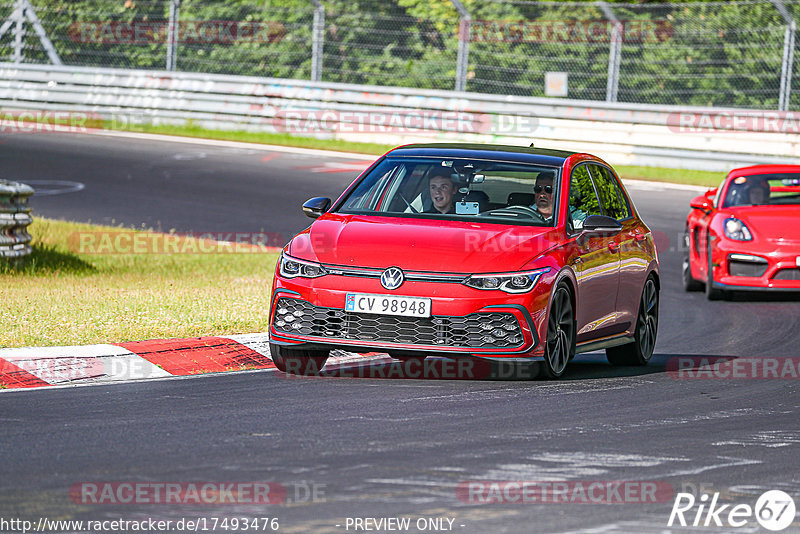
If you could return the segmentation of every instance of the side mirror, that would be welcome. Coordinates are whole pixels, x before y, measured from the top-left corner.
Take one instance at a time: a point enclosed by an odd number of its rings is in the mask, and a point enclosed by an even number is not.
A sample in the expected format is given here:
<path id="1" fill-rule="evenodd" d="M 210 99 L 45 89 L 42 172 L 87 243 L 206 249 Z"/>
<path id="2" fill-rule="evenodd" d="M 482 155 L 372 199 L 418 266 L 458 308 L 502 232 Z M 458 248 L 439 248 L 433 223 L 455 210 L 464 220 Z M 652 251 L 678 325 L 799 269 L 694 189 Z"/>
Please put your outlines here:
<path id="1" fill-rule="evenodd" d="M 622 229 L 622 225 L 614 218 L 602 215 L 590 215 L 583 222 L 583 232 L 586 233 L 609 236 L 618 234 Z"/>
<path id="2" fill-rule="evenodd" d="M 331 204 L 331 199 L 326 197 L 315 197 L 306 201 L 302 206 L 303 211 L 309 218 L 317 218 L 327 211 Z"/>
<path id="3" fill-rule="evenodd" d="M 704 211 L 705 213 L 709 213 L 713 207 L 712 202 L 708 197 L 708 193 L 697 196 L 690 201 L 690 207 L 693 209 L 698 209 Z"/>

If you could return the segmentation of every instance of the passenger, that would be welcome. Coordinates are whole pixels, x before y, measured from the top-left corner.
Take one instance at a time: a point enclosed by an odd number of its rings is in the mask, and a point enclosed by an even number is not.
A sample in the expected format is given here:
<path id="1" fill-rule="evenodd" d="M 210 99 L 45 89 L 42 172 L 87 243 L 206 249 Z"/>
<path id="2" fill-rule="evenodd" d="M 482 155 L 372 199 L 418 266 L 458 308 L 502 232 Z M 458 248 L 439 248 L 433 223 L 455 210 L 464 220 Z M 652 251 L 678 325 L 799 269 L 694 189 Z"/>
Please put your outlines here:
<path id="1" fill-rule="evenodd" d="M 433 205 L 424 213 L 449 214 L 455 214 L 455 204 L 454 200 L 457 187 L 451 177 L 449 170 L 443 169 L 435 169 L 428 178 L 429 184 L 429 190 Z"/>

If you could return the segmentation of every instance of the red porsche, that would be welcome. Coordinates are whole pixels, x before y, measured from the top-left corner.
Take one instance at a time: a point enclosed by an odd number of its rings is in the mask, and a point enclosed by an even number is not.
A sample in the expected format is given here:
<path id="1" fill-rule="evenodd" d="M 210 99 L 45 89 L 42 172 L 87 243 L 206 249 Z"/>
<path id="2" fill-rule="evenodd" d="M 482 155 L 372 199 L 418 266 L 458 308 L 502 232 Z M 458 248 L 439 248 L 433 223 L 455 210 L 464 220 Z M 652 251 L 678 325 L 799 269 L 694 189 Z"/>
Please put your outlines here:
<path id="1" fill-rule="evenodd" d="M 508 146 L 452 144 L 405 145 L 386 153 L 357 178 L 333 204 L 327 197 L 308 200 L 302 209 L 316 221 L 286 244 L 275 271 L 270 314 L 270 351 L 279 370 L 302 374 L 320 371 L 332 349 L 385 352 L 398 359 L 421 360 L 430 355 L 522 362 L 540 360 L 540 373 L 552 378 L 561 376 L 576 352 L 604 349 L 612 365 L 645 365 L 652 355 L 657 335 L 660 278 L 654 240 L 612 167 L 590 154 Z"/>
<path id="2" fill-rule="evenodd" d="M 686 252 L 683 264 L 683 280 L 686 291 L 705 289 L 707 297 L 713 299 L 724 298 L 731 291 L 800 291 L 800 165 L 757 165 L 733 170 L 726 177 L 721 186 L 693 199 L 690 203 L 692 209 L 687 218 L 685 233 Z"/>

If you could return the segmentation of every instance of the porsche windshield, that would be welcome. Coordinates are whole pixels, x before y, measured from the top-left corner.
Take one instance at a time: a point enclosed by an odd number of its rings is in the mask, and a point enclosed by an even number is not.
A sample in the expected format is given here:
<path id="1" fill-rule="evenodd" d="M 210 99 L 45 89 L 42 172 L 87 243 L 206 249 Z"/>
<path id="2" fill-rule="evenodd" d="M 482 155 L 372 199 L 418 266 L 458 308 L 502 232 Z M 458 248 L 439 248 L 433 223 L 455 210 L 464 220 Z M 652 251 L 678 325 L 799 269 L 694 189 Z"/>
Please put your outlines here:
<path id="1" fill-rule="evenodd" d="M 795 205 L 800 204 L 800 174 L 794 173 L 783 173 L 781 174 L 768 174 L 741 176 L 734 179 L 728 189 L 723 207 L 777 205 Z"/>
<path id="2" fill-rule="evenodd" d="M 387 215 L 420 218 L 445 218 L 459 220 L 483 220 L 496 223 L 553 226 L 557 220 L 554 207 L 558 205 L 558 167 L 543 166 L 483 160 L 416 158 L 389 158 L 384 160 L 360 181 L 338 209 L 341 213 Z"/>

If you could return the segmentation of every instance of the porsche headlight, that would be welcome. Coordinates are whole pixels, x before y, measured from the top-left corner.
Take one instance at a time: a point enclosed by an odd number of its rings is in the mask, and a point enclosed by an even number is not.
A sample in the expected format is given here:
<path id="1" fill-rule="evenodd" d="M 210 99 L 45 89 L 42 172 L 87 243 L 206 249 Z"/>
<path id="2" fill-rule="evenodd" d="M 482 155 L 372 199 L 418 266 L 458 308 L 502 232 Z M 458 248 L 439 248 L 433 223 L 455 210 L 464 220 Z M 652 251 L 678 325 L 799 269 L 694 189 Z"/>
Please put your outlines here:
<path id="1" fill-rule="evenodd" d="M 724 222 L 724 234 L 730 239 L 738 241 L 748 241 L 752 240 L 752 235 L 747 226 L 743 222 L 736 218 L 727 218 Z"/>
<path id="2" fill-rule="evenodd" d="M 327 270 L 320 264 L 318 263 L 301 260 L 282 254 L 280 258 L 279 269 L 279 274 L 285 278 L 293 278 L 297 277 L 308 278 L 316 278 L 328 274 Z"/>
<path id="3" fill-rule="evenodd" d="M 533 289 L 543 274 L 549 271 L 549 267 L 541 269 L 514 273 L 480 274 L 472 275 L 466 278 L 462 283 L 472 288 L 484 290 L 500 290 L 509 293 L 525 293 Z"/>

